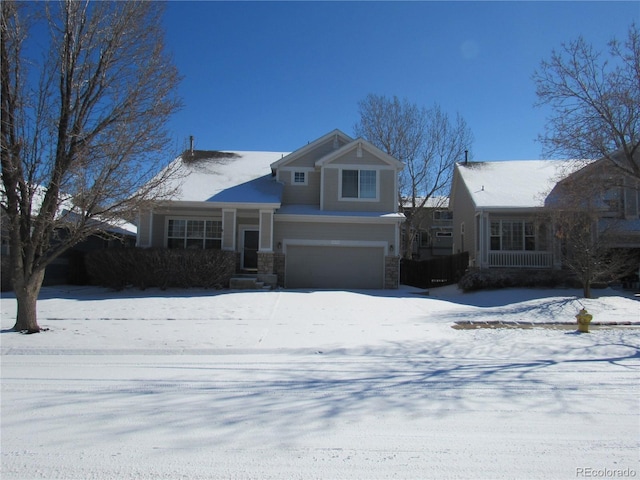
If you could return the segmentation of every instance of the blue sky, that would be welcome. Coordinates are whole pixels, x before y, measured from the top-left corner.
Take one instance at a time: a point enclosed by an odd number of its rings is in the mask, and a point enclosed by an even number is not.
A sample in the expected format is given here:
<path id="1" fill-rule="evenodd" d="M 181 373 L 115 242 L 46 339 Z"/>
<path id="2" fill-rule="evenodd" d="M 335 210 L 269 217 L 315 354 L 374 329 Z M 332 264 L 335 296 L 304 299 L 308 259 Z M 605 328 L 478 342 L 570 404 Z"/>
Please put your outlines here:
<path id="1" fill-rule="evenodd" d="M 184 78 L 179 89 L 185 105 L 168 125 L 178 151 L 187 146 L 189 135 L 194 135 L 197 149 L 291 151 L 338 127 L 350 136 L 358 119 L 357 103 L 370 93 L 404 98 L 423 107 L 437 103 L 453 116 L 457 111 L 464 117 L 474 134 L 473 160 L 541 159 L 541 146 L 535 139 L 544 129 L 546 111 L 535 107 L 535 88 L 531 78 L 542 59 L 549 58 L 552 49 L 581 35 L 589 42 L 604 49 L 611 37 L 622 39 L 633 20 L 640 25 L 640 2 L 268 2 L 170 1 L 165 14 L 166 44 Z"/>

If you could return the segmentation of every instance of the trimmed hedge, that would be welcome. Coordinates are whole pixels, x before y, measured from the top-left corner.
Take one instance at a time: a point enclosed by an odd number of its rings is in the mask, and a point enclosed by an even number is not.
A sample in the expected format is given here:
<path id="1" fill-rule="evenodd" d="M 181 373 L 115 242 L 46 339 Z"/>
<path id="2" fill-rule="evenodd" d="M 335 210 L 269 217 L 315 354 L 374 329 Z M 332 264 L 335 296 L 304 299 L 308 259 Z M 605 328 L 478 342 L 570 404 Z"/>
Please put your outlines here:
<path id="1" fill-rule="evenodd" d="M 571 280 L 566 272 L 559 270 L 523 271 L 501 270 L 469 270 L 461 279 L 458 283 L 458 287 L 462 290 L 466 292 L 489 289 L 524 287 L 532 288 L 539 287 L 553 288 L 558 286 L 570 284 Z"/>
<path id="2" fill-rule="evenodd" d="M 217 250 L 189 250 L 124 248 L 122 249 L 110 249 L 88 253 L 85 258 L 85 265 L 92 284 L 117 289 L 122 289 L 130 286 L 142 289 L 154 287 L 163 289 L 170 288 L 226 288 L 236 268 L 236 253 Z"/>

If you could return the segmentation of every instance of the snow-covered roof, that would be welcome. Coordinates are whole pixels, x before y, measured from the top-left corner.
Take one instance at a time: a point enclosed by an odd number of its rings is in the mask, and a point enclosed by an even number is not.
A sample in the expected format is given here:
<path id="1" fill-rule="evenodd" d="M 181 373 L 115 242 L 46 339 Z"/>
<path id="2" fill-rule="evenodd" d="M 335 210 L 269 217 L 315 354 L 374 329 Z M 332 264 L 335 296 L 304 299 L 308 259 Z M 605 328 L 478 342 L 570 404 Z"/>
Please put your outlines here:
<path id="1" fill-rule="evenodd" d="M 477 208 L 534 208 L 543 206 L 545 197 L 553 187 L 567 172 L 568 162 L 559 160 L 521 160 L 517 161 L 476 162 L 465 164 L 457 164 L 457 168 Z"/>
<path id="2" fill-rule="evenodd" d="M 270 188 L 266 182 L 270 181 L 271 164 L 285 156 L 288 152 L 275 152 L 241 151 L 225 152 L 196 150 L 192 159 L 188 151 L 174 160 L 172 166 L 179 168 L 176 177 L 168 187 L 179 189 L 173 200 L 180 201 L 227 201 L 257 203 L 273 203 L 274 194 L 278 194 L 277 187 Z M 256 183 L 256 179 L 262 179 Z"/>
<path id="3" fill-rule="evenodd" d="M 284 185 L 276 180 L 271 174 L 269 174 L 241 184 L 230 187 L 221 191 L 207 200 L 208 202 L 227 203 L 241 203 L 280 204 Z"/>
<path id="4" fill-rule="evenodd" d="M 282 158 L 272 164 L 270 168 L 275 169 L 282 167 L 300 157 L 304 155 L 331 139 L 333 139 L 334 150 L 341 147 L 339 146 L 353 142 L 353 139 L 338 129 L 334 129 L 334 130 L 315 140 L 289 154 L 285 154 Z"/>
<path id="5" fill-rule="evenodd" d="M 443 209 L 447 209 L 449 204 L 449 197 L 441 196 L 434 196 L 427 198 L 424 208 Z M 403 208 L 412 208 L 413 203 L 411 198 L 404 198 L 402 204 Z M 416 197 L 415 201 L 416 205 L 420 205 L 424 201 L 424 197 Z"/>
<path id="6" fill-rule="evenodd" d="M 99 215 L 93 215 L 91 221 L 93 225 L 97 225 L 103 231 L 115 234 L 126 235 L 137 235 L 137 226 L 123 219 L 109 218 Z M 64 193 L 60 193 L 58 203 L 59 203 L 54 220 L 66 220 L 74 223 L 78 221 L 78 209 L 74 204 L 72 196 Z M 38 184 L 34 189 L 32 204 L 32 214 L 37 215 L 41 208 L 46 194 L 46 188 Z M 0 201 L 6 204 L 6 194 L 3 189 L 0 193 Z"/>

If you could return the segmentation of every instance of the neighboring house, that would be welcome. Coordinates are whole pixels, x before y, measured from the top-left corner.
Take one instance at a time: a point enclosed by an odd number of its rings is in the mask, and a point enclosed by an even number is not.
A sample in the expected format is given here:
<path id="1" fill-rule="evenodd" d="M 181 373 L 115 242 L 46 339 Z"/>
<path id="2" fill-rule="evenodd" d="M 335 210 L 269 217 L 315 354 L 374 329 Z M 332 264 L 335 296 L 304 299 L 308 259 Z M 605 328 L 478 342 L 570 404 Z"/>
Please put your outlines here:
<path id="1" fill-rule="evenodd" d="M 237 252 L 237 272 L 251 272 L 263 276 L 277 277 L 277 283 L 288 288 L 398 288 L 400 227 L 405 215 L 398 212 L 398 173 L 404 165 L 363 139 L 353 139 L 337 129 L 289 154 L 269 152 L 226 152 L 191 150 L 179 156 L 169 168 L 178 166 L 182 177 L 177 185 L 180 190 L 173 200 L 159 203 L 150 210 L 140 212 L 138 247 L 211 248 Z"/>
<path id="2" fill-rule="evenodd" d="M 572 173 L 572 162 L 546 160 L 463 163 L 455 165 L 449 208 L 453 211 L 453 252 L 469 251 L 470 265 L 481 269 L 504 268 L 558 269 L 562 267 L 561 246 L 545 209 L 562 204 L 563 184 L 576 181 L 596 182 L 596 175 L 607 177 L 609 184 L 599 193 L 600 219 L 598 227 L 601 231 L 614 223 L 620 234 L 616 247 L 631 249 L 640 249 L 640 194 L 638 190 L 638 181 L 622 174 L 607 164 L 607 160 L 602 159 L 594 162 L 587 162 L 586 166 Z"/>
<path id="3" fill-rule="evenodd" d="M 603 158 L 587 165 L 558 182 L 545 200 L 546 206 L 552 208 L 556 205 L 563 205 L 563 197 L 574 196 L 573 203 L 584 208 L 590 208 L 596 213 L 599 219 L 597 228 L 599 232 L 607 232 L 611 248 L 640 249 L 640 180 L 631 176 L 614 166 L 610 160 Z M 583 192 L 583 196 L 577 195 L 576 192 Z M 564 205 L 568 204 L 565 198 Z"/>
<path id="4" fill-rule="evenodd" d="M 66 251 L 46 267 L 43 285 L 72 284 L 85 284 L 89 282 L 84 264 L 84 255 L 88 252 L 111 248 L 131 247 L 135 245 L 137 230 L 136 226 L 127 221 L 113 222 L 101 222 L 97 220 L 91 220 L 97 227 L 98 232 L 90 236 Z M 2 264 L 1 287 L 3 291 L 11 289 L 9 265 L 9 256 L 10 252 L 8 227 L 6 216 L 3 211 L 0 215 L 0 224 L 1 256 Z M 62 225 L 55 233 L 56 238 L 64 238 L 69 232 Z M 67 211 L 62 209 L 62 215 L 72 215 Z M 55 238 L 51 241 L 56 242 Z"/>
<path id="5" fill-rule="evenodd" d="M 453 212 L 448 209 L 449 203 L 448 197 L 430 197 L 420 209 L 419 227 L 413 233 L 414 237 L 411 243 L 411 258 L 415 260 L 428 260 L 437 257 L 451 255 L 453 246 Z M 411 201 L 407 200 L 403 202 L 402 212 L 407 216 L 412 215 L 414 207 Z M 416 198 L 416 205 L 423 204 L 424 198 Z M 403 229 L 402 236 L 406 235 Z M 402 245 L 406 244 L 403 240 Z"/>
<path id="6" fill-rule="evenodd" d="M 50 264 L 46 269 L 44 281 L 44 285 L 71 284 L 87 285 L 90 281 L 85 267 L 84 258 L 87 253 L 113 248 L 135 247 L 136 241 L 136 226 L 124 221 L 117 225 L 110 223 L 100 223 L 101 232 L 92 235 L 68 250 Z"/>
<path id="7" fill-rule="evenodd" d="M 469 252 L 470 266 L 486 269 L 491 268 L 559 268 L 561 264 L 559 252 L 556 248 L 551 230 L 543 218 L 545 196 L 552 188 L 567 166 L 565 161 L 525 161 L 475 162 L 455 164 L 449 207 L 453 213 L 453 252 Z"/>

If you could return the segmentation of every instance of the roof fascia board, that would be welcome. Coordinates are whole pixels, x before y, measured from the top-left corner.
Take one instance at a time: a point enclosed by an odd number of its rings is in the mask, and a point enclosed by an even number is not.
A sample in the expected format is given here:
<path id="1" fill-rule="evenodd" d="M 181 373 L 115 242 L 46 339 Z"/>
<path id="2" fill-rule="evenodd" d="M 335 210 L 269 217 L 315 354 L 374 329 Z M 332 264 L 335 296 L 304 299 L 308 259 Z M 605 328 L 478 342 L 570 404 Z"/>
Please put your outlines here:
<path id="1" fill-rule="evenodd" d="M 281 207 L 281 203 L 237 202 L 219 202 L 197 201 L 167 201 L 159 203 L 153 209 L 159 213 L 164 213 L 157 210 L 161 209 L 164 211 L 169 211 L 173 208 L 179 208 L 183 209 L 190 208 L 200 210 L 213 209 L 217 209 L 221 208 L 226 209 L 277 209 Z"/>
<path id="2" fill-rule="evenodd" d="M 455 193 L 459 187 L 459 184 L 462 184 L 466 189 L 466 186 L 462 178 L 460 173 L 458 164 L 456 163 L 454 167 L 450 192 L 449 197 L 448 208 L 452 209 L 455 202 Z"/>
<path id="3" fill-rule="evenodd" d="M 304 155 L 318 146 L 336 136 L 336 135 L 346 142 L 350 142 L 354 140 L 339 129 L 334 129 L 334 130 L 313 141 L 289 154 L 277 161 L 271 164 L 271 170 L 277 169 L 291 162 Z"/>
<path id="4" fill-rule="evenodd" d="M 274 217 L 274 221 L 281 222 L 294 222 L 317 223 L 340 223 L 375 224 L 398 224 L 405 222 L 405 216 L 402 214 L 386 214 L 378 216 L 340 215 L 295 214 L 278 214 L 277 211 Z"/>
<path id="5" fill-rule="evenodd" d="M 543 206 L 535 207 L 529 207 L 517 206 L 513 207 L 503 206 L 477 206 L 475 209 L 476 213 L 480 212 L 491 213 L 497 213 L 520 214 L 536 214 L 547 210 L 547 208 Z"/>
<path id="6" fill-rule="evenodd" d="M 324 156 L 315 163 L 316 167 L 321 167 L 347 153 L 358 148 L 358 146 L 380 159 L 394 168 L 400 170 L 404 168 L 404 164 L 390 155 L 381 150 L 374 145 L 360 137 L 357 139 L 352 141 L 341 148 Z"/>

